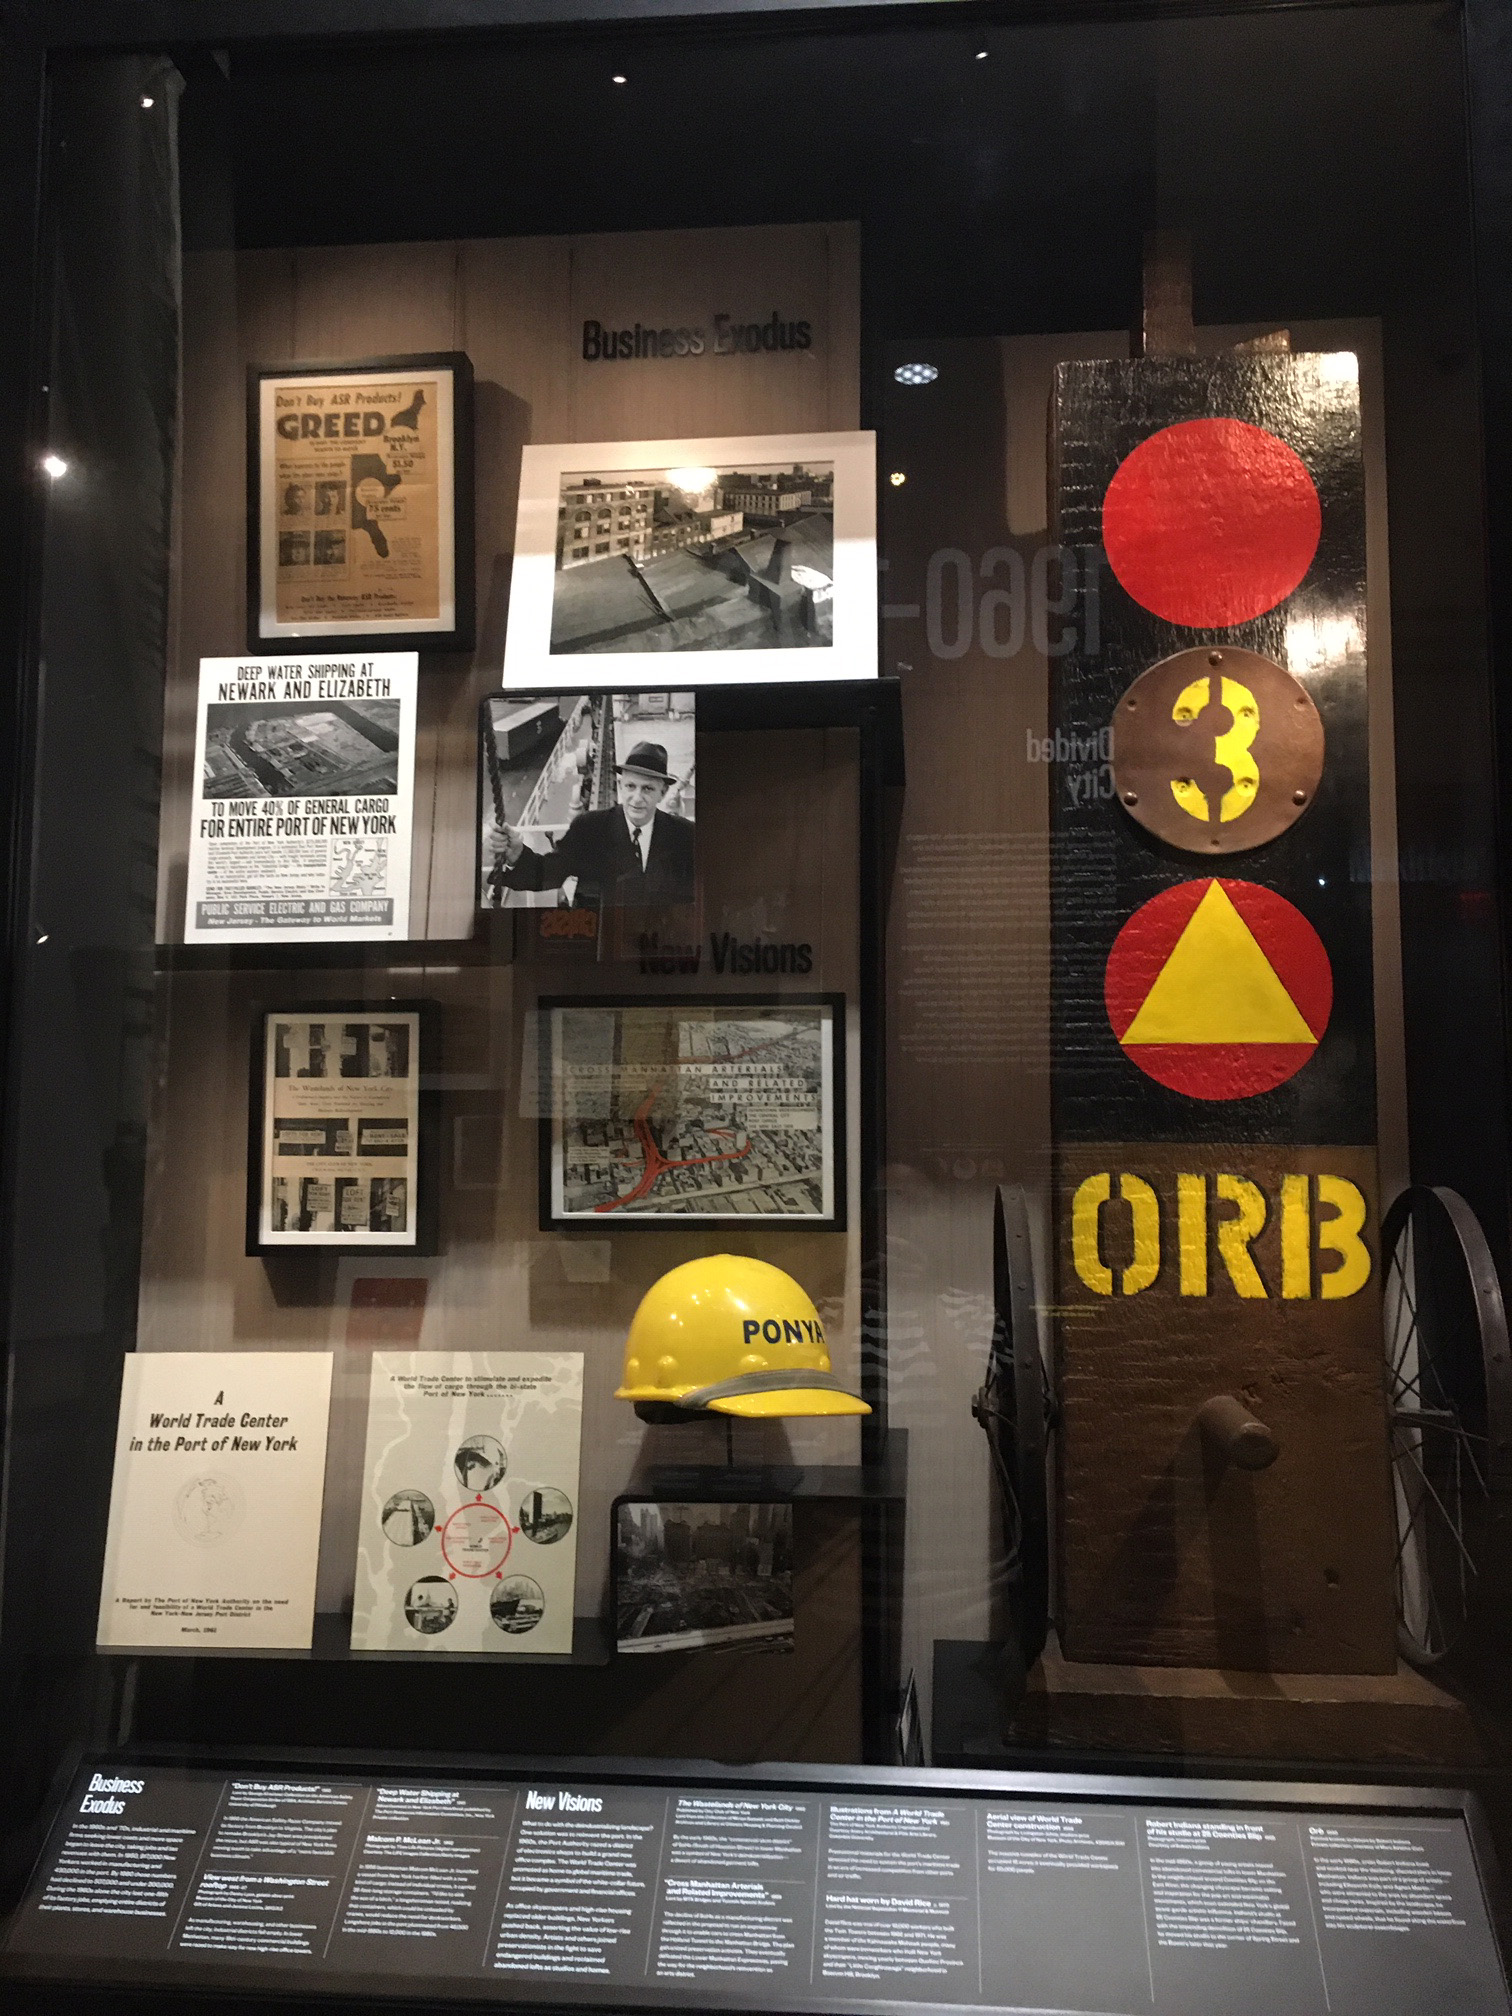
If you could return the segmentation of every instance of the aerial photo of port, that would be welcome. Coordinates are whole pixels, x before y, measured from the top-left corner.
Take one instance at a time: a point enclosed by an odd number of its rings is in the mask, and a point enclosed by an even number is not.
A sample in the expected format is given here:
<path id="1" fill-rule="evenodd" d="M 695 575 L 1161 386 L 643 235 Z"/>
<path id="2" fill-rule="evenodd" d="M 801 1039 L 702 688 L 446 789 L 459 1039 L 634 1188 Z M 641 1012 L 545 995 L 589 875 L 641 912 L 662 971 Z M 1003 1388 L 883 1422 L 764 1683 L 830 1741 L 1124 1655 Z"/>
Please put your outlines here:
<path id="1" fill-rule="evenodd" d="M 400 704 L 397 700 L 356 700 L 310 704 L 301 702 L 211 704 L 207 709 L 203 793 L 206 799 L 231 799 L 353 795 L 394 795 L 398 789 Z"/>

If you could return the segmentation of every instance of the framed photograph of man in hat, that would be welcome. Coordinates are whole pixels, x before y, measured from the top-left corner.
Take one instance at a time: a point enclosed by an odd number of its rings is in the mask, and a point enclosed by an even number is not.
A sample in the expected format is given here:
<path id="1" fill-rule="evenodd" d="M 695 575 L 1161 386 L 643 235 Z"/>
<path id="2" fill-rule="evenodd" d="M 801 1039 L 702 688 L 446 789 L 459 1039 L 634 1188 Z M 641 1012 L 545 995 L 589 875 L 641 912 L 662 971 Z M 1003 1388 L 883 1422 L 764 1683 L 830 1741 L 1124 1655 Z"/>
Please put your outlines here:
<path id="1" fill-rule="evenodd" d="M 490 695 L 483 701 L 480 722 L 478 900 L 479 909 L 634 909 L 651 913 L 688 908 L 697 896 L 695 695 L 691 692 L 592 692 Z"/>
<path id="2" fill-rule="evenodd" d="M 513 692 L 566 681 L 611 689 L 653 684 L 674 655 L 680 679 L 698 685 L 874 678 L 879 672 L 875 515 L 875 435 L 851 432 L 526 446 L 523 453 L 502 685 Z"/>

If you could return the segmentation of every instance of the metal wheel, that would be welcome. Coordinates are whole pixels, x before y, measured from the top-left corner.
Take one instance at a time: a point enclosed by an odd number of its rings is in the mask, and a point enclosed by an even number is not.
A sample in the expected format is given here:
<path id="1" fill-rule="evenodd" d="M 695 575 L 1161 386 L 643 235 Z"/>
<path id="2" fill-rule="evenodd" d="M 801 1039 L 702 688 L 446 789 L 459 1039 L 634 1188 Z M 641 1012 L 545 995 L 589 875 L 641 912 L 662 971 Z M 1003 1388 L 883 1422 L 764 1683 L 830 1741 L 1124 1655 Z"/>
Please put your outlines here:
<path id="1" fill-rule="evenodd" d="M 1003 1500 L 1010 1610 L 1026 1668 L 1042 1653 L 1049 1625 L 1048 1435 L 1054 1423 L 1050 1388 L 1039 1346 L 1033 1264 L 1027 1202 L 1022 1188 L 998 1188 L 994 1220 L 994 1323 L 985 1380 L 972 1402 L 973 1415 L 986 1432 Z"/>
<path id="2" fill-rule="evenodd" d="M 1396 1568 L 1399 1646 L 1404 1657 L 1416 1667 L 1431 1668 L 1450 1658 L 1467 1636 L 1481 1591 L 1493 1500 L 1512 1491 L 1512 1365 L 1505 1308 L 1494 1264 L 1478 1219 L 1460 1194 L 1443 1187 L 1411 1186 L 1394 1199 L 1382 1227 L 1384 1308 L 1393 1486 L 1398 1540 Z"/>

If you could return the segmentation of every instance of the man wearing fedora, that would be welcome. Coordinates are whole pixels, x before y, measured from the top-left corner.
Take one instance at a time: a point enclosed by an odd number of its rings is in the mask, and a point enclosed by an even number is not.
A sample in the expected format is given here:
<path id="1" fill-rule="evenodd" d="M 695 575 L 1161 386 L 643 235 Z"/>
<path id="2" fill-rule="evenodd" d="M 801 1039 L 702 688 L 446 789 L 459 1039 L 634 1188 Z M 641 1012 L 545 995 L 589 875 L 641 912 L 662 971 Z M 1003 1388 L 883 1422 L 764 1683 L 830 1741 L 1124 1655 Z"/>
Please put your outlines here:
<path id="1" fill-rule="evenodd" d="M 690 821 L 658 809 L 675 780 L 668 771 L 666 747 L 648 741 L 634 745 L 617 769 L 618 805 L 579 814 L 546 855 L 529 849 L 515 830 L 506 826 L 495 872 L 503 887 L 531 891 L 554 889 L 577 877 L 573 903 L 580 906 L 628 905 L 666 907 L 691 903 L 695 895 L 694 826 Z"/>

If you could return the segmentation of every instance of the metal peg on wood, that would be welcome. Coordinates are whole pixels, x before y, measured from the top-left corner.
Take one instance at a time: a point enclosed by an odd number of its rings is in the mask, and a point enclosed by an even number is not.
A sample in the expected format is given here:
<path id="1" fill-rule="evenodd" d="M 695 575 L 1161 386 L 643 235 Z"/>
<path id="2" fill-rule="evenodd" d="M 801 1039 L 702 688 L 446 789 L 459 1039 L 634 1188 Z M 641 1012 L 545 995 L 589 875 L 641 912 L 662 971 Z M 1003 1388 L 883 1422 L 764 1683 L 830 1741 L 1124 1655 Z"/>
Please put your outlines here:
<path id="1" fill-rule="evenodd" d="M 1258 1471 L 1271 1466 L 1281 1451 L 1273 1433 L 1231 1394 L 1211 1397 L 1198 1411 L 1197 1420 L 1205 1445 L 1221 1460 L 1243 1470 Z"/>

